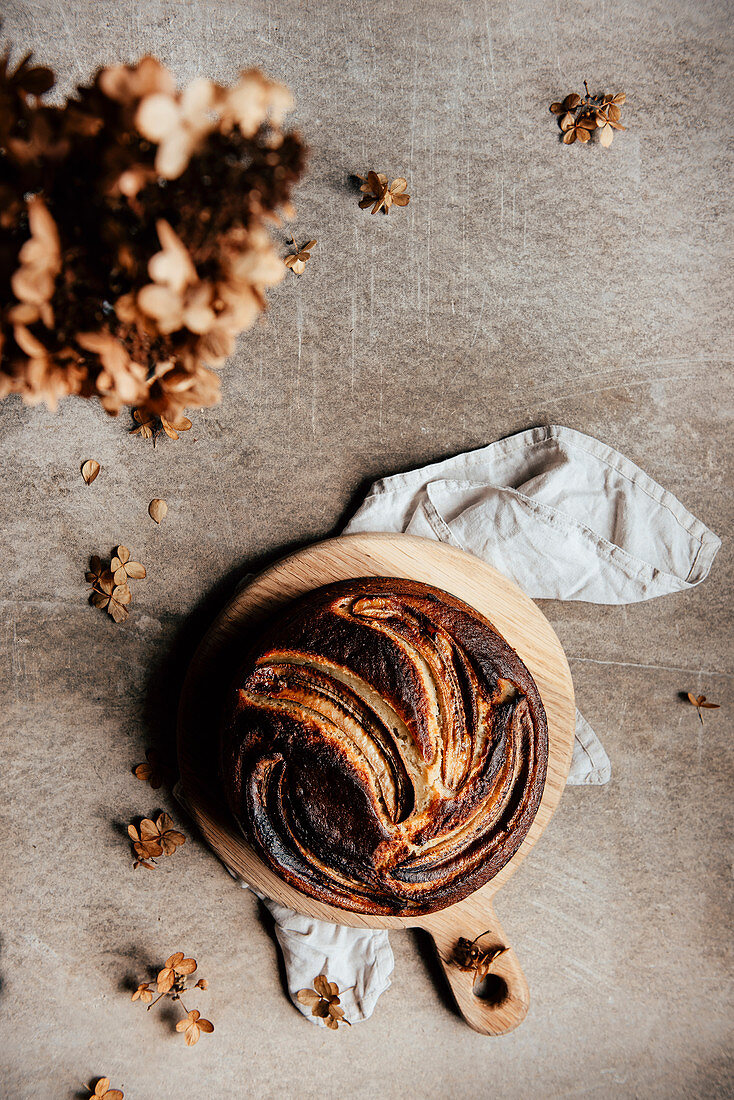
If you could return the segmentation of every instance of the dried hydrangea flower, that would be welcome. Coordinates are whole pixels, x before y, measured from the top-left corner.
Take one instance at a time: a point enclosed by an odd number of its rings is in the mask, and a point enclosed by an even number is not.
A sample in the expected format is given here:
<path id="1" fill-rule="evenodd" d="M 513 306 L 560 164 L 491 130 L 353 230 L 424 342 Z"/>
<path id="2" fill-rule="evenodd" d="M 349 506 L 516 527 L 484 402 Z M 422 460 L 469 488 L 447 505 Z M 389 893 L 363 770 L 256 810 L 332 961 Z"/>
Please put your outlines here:
<path id="1" fill-rule="evenodd" d="M 198 1042 L 201 1033 L 212 1033 L 214 1030 L 214 1026 L 209 1020 L 202 1018 L 198 1010 L 189 1010 L 187 1014 L 186 1018 L 177 1022 L 175 1031 L 184 1033 L 186 1045 L 191 1046 Z"/>
<path id="2" fill-rule="evenodd" d="M 172 855 L 178 847 L 184 844 L 186 839 L 184 835 L 178 831 L 173 829 L 173 821 L 168 813 L 161 813 L 155 821 L 147 818 L 142 819 L 138 828 L 131 823 L 128 827 L 128 833 L 132 842 L 132 847 L 137 858 L 135 866 L 144 865 L 162 855 Z M 188 964 L 194 960 L 184 960 Z"/>
<path id="3" fill-rule="evenodd" d="M 311 1009 L 312 1016 L 323 1019 L 326 1026 L 332 1030 L 337 1030 L 340 1023 L 345 1023 L 351 1027 L 350 1021 L 345 1018 L 344 1011 L 340 1004 L 339 989 L 337 984 L 329 981 L 323 973 L 314 978 L 314 988 L 300 990 L 297 994 L 297 1000 Z"/>
<path id="4" fill-rule="evenodd" d="M 103 575 L 95 585 L 90 597 L 91 603 L 98 608 L 106 610 L 116 623 L 124 622 L 129 617 L 128 607 L 132 598 L 131 592 L 127 584 L 115 585 L 114 580 Z"/>
<path id="5" fill-rule="evenodd" d="M 306 262 L 310 259 L 311 254 L 311 250 L 317 243 L 316 239 L 311 240 L 305 244 L 299 249 L 295 242 L 295 238 L 292 238 L 293 245 L 296 250 L 294 254 L 287 256 L 284 261 L 286 267 L 290 268 L 296 275 L 301 275 L 305 269 Z"/>
<path id="6" fill-rule="evenodd" d="M 627 129 L 621 124 L 621 107 L 626 101 L 625 93 L 610 94 L 604 93 L 593 95 L 589 92 L 588 85 L 584 80 L 585 96 L 574 93 L 567 95 L 563 101 L 555 102 L 550 105 L 550 111 L 557 116 L 564 144 L 572 144 L 577 141 L 584 144 L 590 141 L 594 133 L 598 130 L 600 143 L 605 147 L 611 145 L 615 131 Z"/>
<path id="7" fill-rule="evenodd" d="M 387 215 L 393 203 L 398 206 L 406 206 L 410 200 L 410 196 L 404 193 L 407 187 L 407 181 L 400 177 L 395 179 L 392 184 L 388 186 L 388 177 L 384 174 L 370 171 L 360 189 L 366 196 L 358 203 L 362 209 L 372 206 L 372 215 L 381 210 Z"/>
<path id="8" fill-rule="evenodd" d="M 113 578 L 116 585 L 126 584 L 128 578 L 137 579 L 143 579 L 147 576 L 145 568 L 141 563 L 131 560 L 129 548 L 123 546 L 117 546 L 115 555 L 111 558 L 110 568 L 113 574 Z"/>
<path id="9" fill-rule="evenodd" d="M 51 108 L 39 99 L 54 81 L 50 70 L 30 66 L 28 57 L 13 71 L 7 55 L 0 60 L 0 156 L 6 168 L 0 188 L 0 399 L 15 392 L 30 404 L 44 401 L 52 408 L 67 394 L 98 398 L 112 416 L 129 404 L 148 418 L 164 417 L 173 428 L 187 408 L 213 405 L 219 398 L 218 368 L 232 352 L 237 334 L 251 326 L 266 306 L 265 292 L 286 274 L 267 229 L 281 212 L 291 213 L 291 190 L 304 170 L 305 150 L 297 134 L 283 130 L 283 117 L 293 104 L 288 90 L 254 70 L 242 73 L 231 88 L 202 78 L 179 91 L 169 70 L 154 58 L 103 69 L 64 105 Z"/>

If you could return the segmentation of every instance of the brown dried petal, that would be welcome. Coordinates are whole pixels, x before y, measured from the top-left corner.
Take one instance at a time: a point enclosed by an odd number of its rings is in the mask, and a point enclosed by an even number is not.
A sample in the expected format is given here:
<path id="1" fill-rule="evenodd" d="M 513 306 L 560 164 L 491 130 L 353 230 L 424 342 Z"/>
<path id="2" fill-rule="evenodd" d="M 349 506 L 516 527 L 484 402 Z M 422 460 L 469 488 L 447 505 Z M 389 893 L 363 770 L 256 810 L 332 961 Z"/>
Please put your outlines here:
<path id="1" fill-rule="evenodd" d="M 314 979 L 314 988 L 322 997 L 327 998 L 331 995 L 331 986 L 325 975 L 321 974 Z"/>
<path id="2" fill-rule="evenodd" d="M 602 146 L 609 147 L 612 143 L 614 135 L 614 131 L 611 125 L 607 124 L 601 129 L 599 141 Z"/>
<path id="3" fill-rule="evenodd" d="M 313 1008 L 321 1002 L 321 998 L 315 990 L 311 989 L 302 989 L 297 994 L 297 999 L 300 1003 L 312 1008 Z"/>
<path id="4" fill-rule="evenodd" d="M 613 96 L 612 101 L 615 105 L 623 105 L 626 100 L 626 93 L 618 93 Z"/>
<path id="5" fill-rule="evenodd" d="M 620 107 L 613 103 L 608 108 L 607 116 L 609 120 L 615 122 L 619 121 L 621 116 L 621 112 Z"/>
<path id="6" fill-rule="evenodd" d="M 582 143 L 585 143 L 589 141 L 591 136 L 589 130 L 584 128 L 578 128 L 576 132 L 577 140 Z"/>
<path id="7" fill-rule="evenodd" d="M 575 142 L 576 138 L 576 129 L 569 129 L 564 133 L 563 138 L 563 143 L 567 144 L 571 144 Z"/>
<path id="8" fill-rule="evenodd" d="M 140 563 L 136 561 L 128 561 L 125 566 L 125 569 L 128 577 L 134 579 L 144 579 L 147 574 L 144 566 Z"/>
<path id="9" fill-rule="evenodd" d="M 575 124 L 575 118 L 573 114 L 569 112 L 565 114 L 560 120 L 559 124 L 561 129 L 565 132 L 566 131 Z"/>
<path id="10" fill-rule="evenodd" d="M 125 583 L 121 584 L 116 584 L 112 593 L 112 599 L 119 604 L 126 606 L 131 602 L 132 597 L 130 587 Z"/>
<path id="11" fill-rule="evenodd" d="M 167 514 L 168 508 L 166 501 L 162 499 L 156 498 L 150 502 L 148 511 L 151 517 L 157 524 L 161 523 Z"/>
<path id="12" fill-rule="evenodd" d="M 99 473 L 101 468 L 100 463 L 91 459 L 84 462 L 83 466 L 81 468 L 81 472 L 84 480 L 87 485 L 91 484 L 95 480 Z"/>
<path id="13" fill-rule="evenodd" d="M 581 102 L 581 98 L 577 93 L 572 93 L 565 98 L 562 105 L 566 111 L 574 110 Z"/>
<path id="14" fill-rule="evenodd" d="M 103 573 L 103 569 L 101 561 L 97 555 L 93 555 L 90 560 L 90 568 L 85 574 L 85 578 L 88 582 L 93 584 L 99 580 Z"/>
<path id="15" fill-rule="evenodd" d="M 168 856 L 173 855 L 177 847 L 183 845 L 186 839 L 182 833 L 174 830 L 167 830 L 161 838 L 161 843 L 164 853 Z"/>
<path id="16" fill-rule="evenodd" d="M 160 971 L 157 977 L 157 990 L 159 993 L 168 992 L 173 986 L 175 978 L 175 974 L 172 968 L 167 967 Z"/>
<path id="17" fill-rule="evenodd" d="M 122 623 L 128 618 L 129 614 L 127 608 L 119 603 L 111 598 L 107 606 L 107 611 L 116 623 Z"/>
<path id="18" fill-rule="evenodd" d="M 378 195 L 387 182 L 387 178 L 381 174 L 379 175 L 372 171 L 369 171 L 367 178 L 367 186 L 369 187 L 373 194 Z"/>

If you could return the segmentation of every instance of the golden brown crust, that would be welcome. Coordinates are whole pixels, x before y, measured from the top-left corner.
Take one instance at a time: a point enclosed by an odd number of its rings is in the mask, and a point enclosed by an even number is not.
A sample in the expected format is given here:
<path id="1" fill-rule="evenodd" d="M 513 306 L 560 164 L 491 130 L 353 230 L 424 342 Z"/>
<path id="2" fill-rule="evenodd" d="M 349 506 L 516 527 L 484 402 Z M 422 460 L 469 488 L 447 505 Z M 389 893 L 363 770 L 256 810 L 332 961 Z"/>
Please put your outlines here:
<path id="1" fill-rule="evenodd" d="M 540 804 L 546 772 L 548 742 L 545 712 L 534 680 L 516 653 L 484 617 L 458 599 L 432 586 L 404 579 L 364 577 L 322 587 L 291 603 L 249 652 L 237 677 L 222 735 L 222 779 L 230 807 L 255 849 L 277 874 L 302 892 L 329 904 L 364 913 L 403 915 L 428 913 L 458 901 L 491 879 L 520 847 Z"/>

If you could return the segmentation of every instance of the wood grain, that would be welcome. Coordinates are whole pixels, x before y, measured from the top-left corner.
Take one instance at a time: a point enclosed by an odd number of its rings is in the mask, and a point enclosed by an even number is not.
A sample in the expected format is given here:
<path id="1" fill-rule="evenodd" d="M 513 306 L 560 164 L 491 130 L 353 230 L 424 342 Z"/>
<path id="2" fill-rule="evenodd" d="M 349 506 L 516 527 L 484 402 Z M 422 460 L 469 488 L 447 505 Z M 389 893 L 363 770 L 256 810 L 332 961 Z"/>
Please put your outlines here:
<path id="1" fill-rule="evenodd" d="M 431 933 L 461 1013 L 474 1029 L 486 1034 L 502 1034 L 523 1020 L 529 1005 L 528 987 L 513 949 L 500 956 L 493 970 L 506 984 L 506 994 L 497 1004 L 474 995 L 471 976 L 461 973 L 451 960 L 458 936 L 471 938 L 488 929 L 497 943 L 507 943 L 492 906 L 492 898 L 532 849 L 556 808 L 564 788 L 572 754 L 575 719 L 574 695 L 569 667 L 557 636 L 537 606 L 515 585 L 491 567 L 457 548 L 407 535 L 357 534 L 314 544 L 279 561 L 251 580 L 220 613 L 201 643 L 190 666 L 180 702 L 178 724 L 181 779 L 191 810 L 207 842 L 225 863 L 260 892 L 303 914 L 345 925 L 388 928 L 423 927 Z M 221 707 L 243 650 L 264 621 L 288 601 L 320 585 L 359 576 L 402 576 L 434 585 L 466 601 L 489 619 L 523 659 L 536 681 L 546 710 L 549 733 L 548 771 L 540 807 L 526 838 L 516 854 L 489 883 L 464 900 L 436 913 L 420 917 L 364 916 L 317 902 L 286 884 L 256 856 L 229 815 L 218 787 L 216 764 Z"/>

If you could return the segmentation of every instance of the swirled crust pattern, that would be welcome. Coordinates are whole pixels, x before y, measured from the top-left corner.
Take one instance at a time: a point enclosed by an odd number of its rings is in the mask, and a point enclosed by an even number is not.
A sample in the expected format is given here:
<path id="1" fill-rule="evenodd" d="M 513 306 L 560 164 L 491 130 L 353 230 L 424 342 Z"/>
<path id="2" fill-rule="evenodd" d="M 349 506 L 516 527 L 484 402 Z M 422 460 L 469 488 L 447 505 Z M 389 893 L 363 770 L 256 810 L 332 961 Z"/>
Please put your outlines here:
<path id="1" fill-rule="evenodd" d="M 406 915 L 432 912 L 460 900 L 494 876 L 520 847 L 540 804 L 546 774 L 548 741 L 546 717 L 536 683 L 516 653 L 484 617 L 455 597 L 424 583 L 392 578 L 364 578 L 324 586 L 291 603 L 252 648 L 238 674 L 222 732 L 222 780 L 232 812 L 261 857 L 286 882 L 318 900 L 361 913 Z"/>

